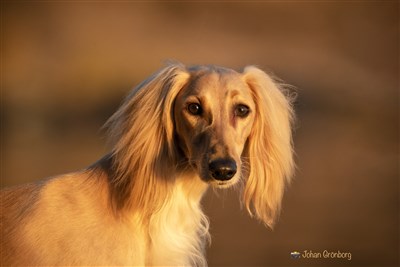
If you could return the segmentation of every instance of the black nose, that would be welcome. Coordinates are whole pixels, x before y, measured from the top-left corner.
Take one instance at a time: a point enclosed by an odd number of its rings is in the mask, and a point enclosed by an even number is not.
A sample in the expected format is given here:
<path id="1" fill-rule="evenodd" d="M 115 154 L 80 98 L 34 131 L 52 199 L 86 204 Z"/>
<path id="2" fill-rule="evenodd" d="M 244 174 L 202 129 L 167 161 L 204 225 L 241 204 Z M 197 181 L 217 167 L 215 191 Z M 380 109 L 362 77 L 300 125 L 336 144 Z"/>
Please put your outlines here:
<path id="1" fill-rule="evenodd" d="M 220 181 L 224 181 L 229 180 L 236 174 L 237 170 L 236 162 L 234 160 L 230 159 L 219 159 L 212 161 L 209 165 L 209 169 L 211 176 L 215 179 Z"/>

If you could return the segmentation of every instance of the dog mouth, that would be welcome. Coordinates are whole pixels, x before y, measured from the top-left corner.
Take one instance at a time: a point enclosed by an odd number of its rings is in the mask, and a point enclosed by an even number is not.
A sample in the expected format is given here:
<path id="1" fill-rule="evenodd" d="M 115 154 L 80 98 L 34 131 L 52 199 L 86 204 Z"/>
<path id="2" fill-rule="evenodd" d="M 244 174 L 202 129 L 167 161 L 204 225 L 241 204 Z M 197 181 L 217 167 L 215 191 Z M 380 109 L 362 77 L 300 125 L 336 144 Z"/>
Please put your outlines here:
<path id="1" fill-rule="evenodd" d="M 227 181 L 220 181 L 213 179 L 208 182 L 211 186 L 216 188 L 221 189 L 229 188 L 233 186 L 238 183 L 239 178 L 232 178 L 231 180 Z"/>

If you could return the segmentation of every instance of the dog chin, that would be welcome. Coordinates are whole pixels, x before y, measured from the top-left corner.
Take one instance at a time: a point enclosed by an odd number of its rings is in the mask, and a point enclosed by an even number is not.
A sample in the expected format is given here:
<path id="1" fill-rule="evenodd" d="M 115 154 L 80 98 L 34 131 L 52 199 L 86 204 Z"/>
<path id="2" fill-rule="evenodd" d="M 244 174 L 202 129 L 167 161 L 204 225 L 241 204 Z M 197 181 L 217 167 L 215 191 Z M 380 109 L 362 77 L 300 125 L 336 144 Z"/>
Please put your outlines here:
<path id="1" fill-rule="evenodd" d="M 223 189 L 228 188 L 235 185 L 237 183 L 239 179 L 238 179 L 234 177 L 234 178 L 231 179 L 226 181 L 220 181 L 213 179 L 209 181 L 209 184 L 213 187 L 220 189 Z"/>

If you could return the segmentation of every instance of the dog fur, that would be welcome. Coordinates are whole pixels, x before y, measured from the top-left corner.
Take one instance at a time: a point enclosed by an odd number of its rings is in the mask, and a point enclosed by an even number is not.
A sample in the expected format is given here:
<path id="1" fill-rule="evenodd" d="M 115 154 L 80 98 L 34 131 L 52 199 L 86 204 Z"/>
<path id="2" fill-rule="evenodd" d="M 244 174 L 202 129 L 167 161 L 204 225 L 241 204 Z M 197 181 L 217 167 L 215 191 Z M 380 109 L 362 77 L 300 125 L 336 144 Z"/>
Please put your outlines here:
<path id="1" fill-rule="evenodd" d="M 112 146 L 111 152 L 94 164 L 83 170 L 37 182 L 1 190 L 1 265 L 26 266 L 80 266 L 84 265 L 158 266 L 207 266 L 204 250 L 209 238 L 209 223 L 201 208 L 201 200 L 208 187 L 223 188 L 236 186 L 243 204 L 251 215 L 272 227 L 279 213 L 284 189 L 293 172 L 292 143 L 291 127 L 293 119 L 291 100 L 271 77 L 256 67 L 248 66 L 241 72 L 215 66 L 199 66 L 187 67 L 174 62 L 156 73 L 136 87 L 126 98 L 122 105 L 106 124 Z"/>

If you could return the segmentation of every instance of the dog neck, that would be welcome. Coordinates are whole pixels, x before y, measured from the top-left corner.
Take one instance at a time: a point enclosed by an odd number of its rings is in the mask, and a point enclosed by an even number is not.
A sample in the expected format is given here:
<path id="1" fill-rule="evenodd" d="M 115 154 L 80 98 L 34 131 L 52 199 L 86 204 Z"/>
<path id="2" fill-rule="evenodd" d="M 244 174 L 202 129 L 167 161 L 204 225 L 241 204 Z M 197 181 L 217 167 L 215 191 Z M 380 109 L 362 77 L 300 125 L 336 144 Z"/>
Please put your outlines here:
<path id="1" fill-rule="evenodd" d="M 206 261 L 204 257 L 204 252 L 205 246 L 210 239 L 209 232 L 209 223 L 208 219 L 203 212 L 200 203 L 202 198 L 208 187 L 206 183 L 202 182 L 199 177 L 194 177 L 187 173 L 177 178 L 162 208 L 152 215 L 149 224 L 149 246 L 148 265 L 155 266 L 166 264 L 180 266 L 206 266 Z"/>
<path id="2" fill-rule="evenodd" d="M 199 205 L 203 196 L 207 190 L 209 186 L 208 184 L 202 181 L 192 168 L 182 168 L 184 169 L 177 170 L 171 173 L 171 178 L 167 181 L 160 181 L 165 183 L 165 189 L 166 193 L 163 202 L 168 202 L 171 200 L 176 199 L 177 194 L 185 197 L 185 199 L 180 199 L 181 202 L 187 202 L 191 205 Z M 113 158 L 111 154 L 108 154 L 102 158 L 98 161 L 92 165 L 88 167 L 89 171 L 99 172 L 103 175 L 97 175 L 97 177 L 101 177 L 105 178 L 109 188 L 110 200 L 111 205 L 113 201 L 113 187 L 112 180 L 115 174 L 115 169 L 113 165 Z M 130 177 L 130 179 L 137 179 L 137 177 Z M 153 190 L 153 188 L 148 188 L 145 190 Z"/>

